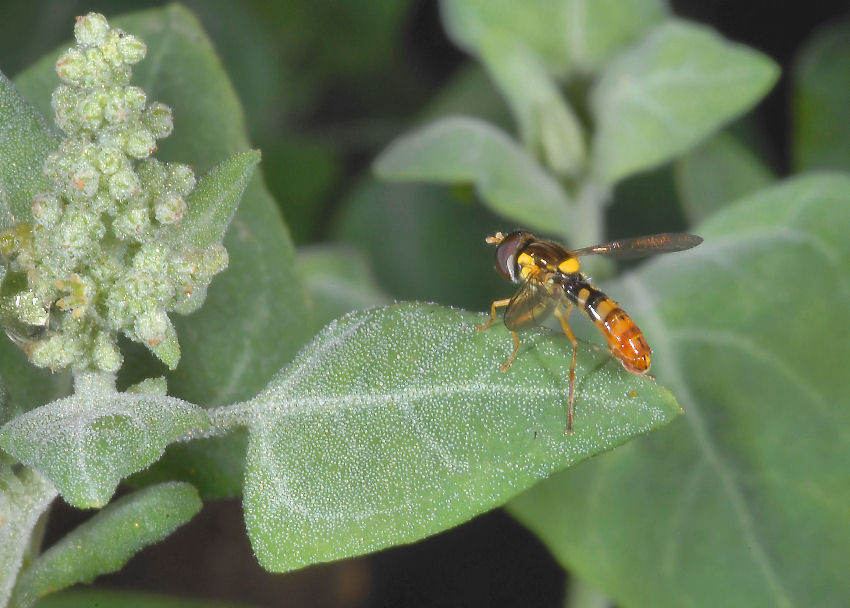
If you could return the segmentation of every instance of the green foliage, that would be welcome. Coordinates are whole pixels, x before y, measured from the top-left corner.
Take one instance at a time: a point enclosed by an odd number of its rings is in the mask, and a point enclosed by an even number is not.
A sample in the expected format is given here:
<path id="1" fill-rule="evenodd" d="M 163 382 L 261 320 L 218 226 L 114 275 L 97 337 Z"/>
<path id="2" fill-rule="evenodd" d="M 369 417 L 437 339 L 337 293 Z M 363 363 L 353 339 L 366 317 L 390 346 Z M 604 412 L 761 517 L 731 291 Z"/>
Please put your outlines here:
<path id="1" fill-rule="evenodd" d="M 839 175 L 809 175 L 785 182 L 734 203 L 698 227 L 707 242 L 682 264 L 674 258 L 654 261 L 618 284 L 617 291 L 629 295 L 659 351 L 656 370 L 681 401 L 686 415 L 664 430 L 591 463 L 553 478 L 515 500 L 508 509 L 543 539 L 561 563 L 620 602 L 635 606 L 726 605 L 731 602 L 746 606 L 839 605 L 846 603 L 846 550 L 850 543 L 850 487 L 845 480 L 850 448 L 845 436 L 850 417 L 842 369 L 850 358 L 850 344 L 835 328 L 835 312 L 850 309 L 850 251 L 842 227 L 850 222 L 850 178 Z M 805 297 L 810 285 L 831 285 L 825 297 Z M 637 547 L 642 559 L 633 559 Z"/>
<path id="2" fill-rule="evenodd" d="M 7 77 L 0 72 L 0 147 L 2 147 L 4 161 L 0 165 L 0 227 L 5 227 L 13 223 L 14 219 L 30 218 L 30 202 L 36 194 L 46 189 L 47 181 L 41 169 L 42 164 L 49 153 L 56 149 L 60 140 L 54 128 L 50 127 L 42 116 L 23 100 Z"/>
<path id="3" fill-rule="evenodd" d="M 189 198 L 187 215 L 177 230 L 178 238 L 187 240 L 200 249 L 222 240 L 235 212 L 247 184 L 260 160 L 260 153 L 256 151 L 235 154 L 212 169 L 200 179 L 195 189 Z"/>
<path id="4" fill-rule="evenodd" d="M 170 598 L 158 595 L 97 589 L 79 589 L 48 596 L 37 603 L 38 608 L 90 608 L 94 606 L 98 608 L 252 608 L 247 604 L 228 602 L 217 602 L 209 600 L 190 600 L 184 597 L 176 598 Z"/>
<path id="5" fill-rule="evenodd" d="M 157 152 L 162 161 L 190 163 L 199 177 L 177 236 L 203 248 L 224 239 L 230 267 L 212 282 L 204 308 L 176 321 L 159 359 L 178 368 L 168 372 L 145 349 L 121 344 L 126 364 L 117 381 L 110 375 L 51 376 L 26 366 L 19 348 L 0 343 L 0 366 L 8 394 L 0 421 L 0 527 L 11 532 L 0 546 L 0 604 L 27 605 L 48 593 L 120 568 L 133 554 L 192 518 L 204 497 L 244 495 L 245 526 L 260 564 L 276 573 L 419 540 L 503 504 L 539 537 L 571 575 L 571 603 L 605 601 L 581 590 L 583 580 L 623 606 L 844 605 L 850 601 L 844 582 L 850 552 L 847 411 L 841 373 L 850 353 L 837 321 L 850 306 L 847 175 L 819 172 L 780 182 L 756 152 L 765 146 L 723 127 L 755 105 L 779 76 L 772 60 L 700 26 L 673 19 L 658 0 L 442 0 L 440 13 L 450 38 L 482 66 L 459 69 L 427 107 L 416 69 L 386 78 L 403 54 L 388 50 L 405 21 L 407 4 L 393 1 L 371 11 L 306 2 L 270 4 L 253 15 L 232 7 L 204 18 L 223 35 L 223 60 L 248 89 L 252 133 L 269 145 L 280 133 L 263 122 L 276 103 L 291 131 L 262 155 L 279 201 L 264 186 L 242 108 L 209 39 L 193 15 L 176 4 L 109 21 L 147 42 L 148 59 L 136 68 L 133 82 L 174 110 L 175 130 Z M 706 237 L 700 248 L 631 267 L 605 282 L 617 269 L 583 259 L 603 288 L 633 316 L 654 348 L 652 378 L 627 374 L 578 312 L 569 318 L 581 340 L 578 348 L 575 435 L 564 436 L 564 412 L 572 347 L 559 329 L 523 331 L 517 359 L 502 373 L 513 343 L 502 322 L 476 332 L 489 316 L 448 308 L 447 304 L 482 310 L 515 290 L 495 273 L 482 237 L 517 225 L 585 246 L 621 235 L 681 228 Z M 44 189 L 42 162 L 58 141 L 41 116 L 49 116 L 56 53 L 52 52 L 14 79 L 18 91 L 0 77 L 0 224 L 29 214 L 33 195 Z M 794 166 L 846 168 L 844 75 L 836 66 L 846 43 L 846 23 L 814 37 L 796 66 L 794 115 Z M 38 553 L 44 513 L 58 493 L 76 507 L 104 506 L 122 479 L 144 488 L 115 501 L 49 549 Z M 369 122 L 311 130 L 307 123 L 343 98 L 330 79 L 350 70 L 360 86 L 352 104 L 370 107 Z M 38 605 L 169 605 L 164 598 L 71 593 L 43 599 Z M 374 163 L 377 178 L 333 181 L 395 137 Z M 296 253 L 280 211 L 299 229 L 298 242 L 329 241 Z M 407 135 L 395 123 L 415 106 L 422 111 Z M 321 51 L 311 53 L 310 38 L 320 31 Z M 395 297 L 438 302 L 389 304 Z M 339 197 L 330 215 L 319 202 Z M 270 41 L 280 38 L 282 66 Z M 263 27 L 280 18 L 285 28 Z"/>
<path id="6" fill-rule="evenodd" d="M 2 521 L 3 541 L 0 545 L 0 588 L 0 605 L 7 605 L 15 582 L 13 574 L 19 571 L 24 563 L 31 558 L 31 537 L 35 534 L 38 523 L 58 493 L 47 478 L 34 469 L 15 467 L 4 454 L 0 456 L 0 521 Z"/>
<path id="7" fill-rule="evenodd" d="M 850 22 L 842 21 L 824 29 L 811 39 L 799 54 L 793 74 L 793 100 L 792 111 L 794 115 L 793 132 L 794 144 L 792 161 L 796 170 L 800 171 L 812 169 L 850 169 L 850 156 L 847 152 L 850 141 L 850 117 L 847 99 L 847 91 L 850 86 L 850 74 L 844 67 L 844 60 L 850 51 Z"/>
<path id="8" fill-rule="evenodd" d="M 118 570 L 138 551 L 161 540 L 192 518 L 201 509 L 201 501 L 195 489 L 188 484 L 175 482 L 153 486 L 133 493 L 116 500 L 65 536 L 37 558 L 16 586 L 14 601 L 16 606 L 29 606 L 40 597 L 80 582 L 90 582 L 99 575 Z"/>
<path id="9" fill-rule="evenodd" d="M 591 94 L 591 107 L 597 126 L 593 139 L 592 169 L 600 179 L 612 183 L 636 172 L 650 168 L 670 160 L 691 147 L 749 108 L 771 88 L 778 77 L 778 69 L 770 59 L 750 49 L 729 43 L 708 29 L 672 20 L 658 26 L 634 49 L 619 56 L 606 67 Z"/>
<path id="10" fill-rule="evenodd" d="M 553 225 L 569 224 L 569 204 L 565 193 L 556 181 L 536 164 L 530 155 L 503 133 L 489 124 L 475 119 L 458 117 L 436 121 L 419 131 L 406 136 L 393 144 L 376 160 L 375 169 L 378 176 L 385 179 L 434 181 L 446 183 L 474 183 L 482 199 L 494 212 L 535 229 L 545 230 Z"/>
<path id="11" fill-rule="evenodd" d="M 349 315 L 329 325 L 260 395 L 245 405 L 252 410 L 244 499 L 248 532 L 260 562 L 270 570 L 281 571 L 358 554 L 414 540 L 459 523 L 500 504 L 549 474 L 668 422 L 680 411 L 671 394 L 647 378 L 628 374 L 606 354 L 587 347 L 580 349 L 576 433 L 566 440 L 564 412 L 571 345 L 541 332 L 525 336 L 519 355 L 506 374 L 499 371 L 513 344 L 505 328 L 475 331 L 486 317 L 430 305 L 402 304 Z"/>
<path id="12" fill-rule="evenodd" d="M 79 379 L 75 395 L 55 401 L 15 418 L 0 429 L 0 447 L 20 461 L 44 472 L 57 487 L 67 502 L 80 508 L 101 507 L 109 501 L 119 481 L 128 475 L 147 467 L 161 457 L 166 445 L 186 432 L 207 428 L 208 420 L 204 410 L 176 398 L 149 394 L 119 393 L 95 382 L 82 387 Z"/>
<path id="13" fill-rule="evenodd" d="M 529 5 L 510 1 L 444 0 L 441 5 L 447 29 L 457 43 L 479 57 L 490 73 L 511 106 L 524 142 L 530 149 L 541 153 L 547 165 L 563 175 L 580 173 L 585 160 L 586 146 L 581 126 L 575 112 L 559 91 L 555 77 L 595 70 L 604 60 L 634 40 L 664 14 L 662 3 L 652 0 L 625 3 L 605 1 L 594 2 L 541 0 Z"/>

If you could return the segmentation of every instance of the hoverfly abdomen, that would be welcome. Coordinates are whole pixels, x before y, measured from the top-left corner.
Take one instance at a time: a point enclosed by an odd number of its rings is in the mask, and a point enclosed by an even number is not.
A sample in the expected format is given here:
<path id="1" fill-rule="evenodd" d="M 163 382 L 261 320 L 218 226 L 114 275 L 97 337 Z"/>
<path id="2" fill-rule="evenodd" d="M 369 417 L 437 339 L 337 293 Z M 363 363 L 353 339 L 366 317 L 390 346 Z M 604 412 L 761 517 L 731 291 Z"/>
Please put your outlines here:
<path id="1" fill-rule="evenodd" d="M 619 359 L 625 368 L 632 373 L 643 374 L 649 370 L 651 350 L 640 329 L 627 313 L 615 301 L 586 281 L 567 282 L 564 287 L 568 299 L 583 310 L 606 338 L 609 348 L 614 356 Z"/>

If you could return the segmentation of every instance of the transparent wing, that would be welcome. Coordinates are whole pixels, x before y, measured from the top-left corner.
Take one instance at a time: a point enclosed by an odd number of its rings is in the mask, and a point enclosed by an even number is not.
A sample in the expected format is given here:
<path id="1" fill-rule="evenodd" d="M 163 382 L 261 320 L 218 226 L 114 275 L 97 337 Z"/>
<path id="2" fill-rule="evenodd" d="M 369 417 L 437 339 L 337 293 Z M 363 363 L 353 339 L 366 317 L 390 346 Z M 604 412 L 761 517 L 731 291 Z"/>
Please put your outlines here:
<path id="1" fill-rule="evenodd" d="M 584 248 L 573 251 L 575 256 L 594 255 L 602 255 L 606 257 L 622 259 L 638 258 L 659 253 L 667 253 L 685 250 L 695 247 L 704 240 L 700 237 L 695 235 L 682 233 L 660 233 L 652 235 L 643 236 L 620 240 Z"/>
<path id="2" fill-rule="evenodd" d="M 545 283 L 534 280 L 528 280 L 520 288 L 511 299 L 505 311 L 504 322 L 508 328 L 515 331 L 529 328 L 539 325 L 551 314 L 558 303 L 561 291 L 557 284 Z"/>

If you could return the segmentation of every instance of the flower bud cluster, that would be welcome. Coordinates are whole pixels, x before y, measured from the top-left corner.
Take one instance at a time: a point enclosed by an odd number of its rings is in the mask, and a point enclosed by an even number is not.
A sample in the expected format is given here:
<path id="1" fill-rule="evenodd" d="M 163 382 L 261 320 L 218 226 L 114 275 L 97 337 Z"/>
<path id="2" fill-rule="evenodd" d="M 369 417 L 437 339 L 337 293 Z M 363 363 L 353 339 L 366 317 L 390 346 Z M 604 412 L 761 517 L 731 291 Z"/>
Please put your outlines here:
<path id="1" fill-rule="evenodd" d="M 189 313 L 202 304 L 211 278 L 227 266 L 227 254 L 221 243 L 200 250 L 181 237 L 180 227 L 188 210 L 187 201 L 195 186 L 195 174 L 188 165 L 160 162 L 150 156 L 157 148 L 156 141 L 171 134 L 172 110 L 159 102 L 148 102 L 145 91 L 129 84 L 132 65 L 143 59 L 147 49 L 140 39 L 109 26 L 104 16 L 92 13 L 78 19 L 75 28 L 76 45 L 61 56 L 55 66 L 61 82 L 51 98 L 56 124 L 67 135 L 57 150 L 50 154 L 43 167 L 50 188 L 32 201 L 32 221 L 17 223 L 0 232 L 0 250 L 8 265 L 0 290 L 0 318 L 8 334 L 36 365 L 58 369 L 117 371 L 123 361 L 116 342 L 120 333 L 146 346 L 170 367 L 175 367 L 180 353 L 169 312 Z"/>

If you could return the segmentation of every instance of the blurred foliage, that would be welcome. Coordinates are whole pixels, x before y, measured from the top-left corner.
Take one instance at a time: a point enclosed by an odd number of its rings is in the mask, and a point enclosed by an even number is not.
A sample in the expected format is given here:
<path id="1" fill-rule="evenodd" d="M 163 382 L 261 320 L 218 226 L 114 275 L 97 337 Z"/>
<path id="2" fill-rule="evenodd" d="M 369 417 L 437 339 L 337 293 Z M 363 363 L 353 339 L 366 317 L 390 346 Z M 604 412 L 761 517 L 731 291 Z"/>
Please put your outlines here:
<path id="1" fill-rule="evenodd" d="M 433 1 L 264 0 L 184 2 L 201 20 L 243 105 L 251 146 L 262 149 L 264 177 L 297 245 L 315 245 L 294 257 L 282 255 L 276 264 L 296 267 L 304 280 L 314 318 L 303 317 L 302 341 L 336 315 L 398 297 L 482 310 L 511 290 L 493 269 L 492 252 L 482 244 L 485 234 L 518 227 L 482 205 L 470 184 L 381 183 L 370 174 L 369 165 L 393 138 L 432 119 L 459 114 L 487 121 L 528 144 L 556 173 L 571 174 L 582 161 L 578 143 L 564 152 L 547 135 L 552 124 L 589 146 L 593 108 L 581 103 L 567 116 L 554 94 L 590 91 L 594 76 L 620 49 L 668 14 L 661 3 L 634 0 L 627 5 L 637 18 L 618 20 L 617 36 L 595 33 L 570 61 L 559 64 L 557 40 L 549 29 L 530 47 L 543 58 L 536 63 L 523 48 L 506 52 L 497 42 L 451 33 L 472 56 L 465 59 L 449 41 Z M 815 424 L 809 418 L 775 425 L 769 405 L 782 404 L 782 416 L 800 415 L 789 391 L 762 390 L 757 379 L 768 376 L 745 355 L 729 363 L 716 345 L 706 349 L 707 368 L 693 349 L 687 362 L 695 380 L 673 379 L 677 389 L 700 389 L 704 401 L 685 404 L 692 412 L 653 441 L 639 442 L 552 480 L 513 504 L 513 512 L 543 538 L 564 565 L 625 605 L 651 605 L 662 591 L 673 604 L 720 605 L 712 577 L 739 562 L 727 561 L 730 544 L 712 545 L 699 527 L 729 511 L 750 536 L 736 539 L 734 528 L 722 528 L 723 539 L 740 544 L 733 558 L 746 562 L 748 540 L 759 540 L 754 560 L 738 569 L 751 598 L 762 598 L 758 571 L 772 594 L 764 605 L 841 601 L 840 591 L 832 588 L 846 562 L 846 521 L 832 516 L 847 514 L 848 475 L 833 465 L 818 468 L 818 451 L 804 451 L 830 429 L 800 437 L 796 430 Z M 800 52 L 792 75 L 789 150 L 779 150 L 754 123 L 700 127 L 698 136 L 675 148 L 673 162 L 631 174 L 654 164 L 638 154 L 613 176 L 629 175 L 614 185 L 602 223 L 605 238 L 693 228 L 703 221 L 713 222 L 738 200 L 774 182 L 774 167 L 847 169 L 850 145 L 845 56 L 850 42 L 846 22 L 816 33 Z M 810 309 L 820 324 L 813 328 L 790 292 L 798 285 L 782 273 L 766 272 L 782 261 L 780 251 L 764 257 L 764 270 L 741 277 L 737 270 L 755 259 L 734 249 L 735 256 L 703 261 L 706 285 L 694 277 L 675 282 L 657 266 L 618 284 L 626 307 L 652 320 L 652 308 L 635 284 L 637 276 L 662 296 L 685 284 L 687 293 L 665 303 L 679 323 L 687 311 L 702 311 L 722 329 L 735 326 L 722 294 L 737 302 L 754 284 L 765 308 L 783 308 L 748 325 L 778 353 L 806 354 L 810 394 L 818 394 L 818 372 L 840 378 L 842 362 L 828 358 L 816 347 L 826 341 L 840 354 L 827 309 Z M 40 1 L 6 3 L 0 26 L 0 68 L 12 77 L 68 39 L 73 16 L 97 9 L 109 17 L 164 4 L 158 1 Z M 171 478 L 189 479 L 213 496 L 234 495 L 240 488 L 246 436 L 171 446 L 164 466 L 137 477 L 140 484 Z M 779 454 L 819 471 L 809 476 L 804 465 L 793 481 L 774 474 L 772 483 L 798 481 L 789 511 L 800 527 L 775 509 L 784 492 L 752 481 L 771 468 L 747 469 L 741 462 L 764 458 L 762 435 L 769 435 L 773 467 Z M 698 539 L 679 560 L 705 566 L 711 577 L 692 572 L 686 579 L 660 574 L 665 588 L 640 578 L 641 568 L 675 570 L 676 560 L 661 561 L 667 524 L 681 526 Z M 672 505 L 673 522 L 651 517 L 672 490 L 657 469 L 682 473 L 683 506 Z M 819 279 L 840 311 L 848 293 L 845 283 L 813 255 Z M 673 444 L 686 454 L 695 442 L 696 461 L 709 455 L 715 469 L 687 478 L 686 461 L 668 451 Z M 42 401 L 68 387 L 67 378 L 33 381 L 32 401 Z M 543 97 L 552 122 L 534 123 L 534 100 L 522 96 L 530 91 Z M 828 561 L 808 591 L 797 559 L 814 569 Z M 528 88 L 505 85 L 525 68 L 534 70 Z M 188 388 L 213 402 L 222 397 L 205 382 Z M 642 522 L 630 518 L 624 495 L 649 514 Z M 284 364 L 301 344 L 289 343 L 268 368 Z M 728 501 L 699 475 L 718 476 Z M 556 22 L 538 18 L 519 22 L 517 29 L 535 27 Z M 640 568 L 634 568 L 632 546 L 647 549 Z M 613 130 L 607 145 L 619 154 L 623 139 Z M 687 502 L 707 487 L 711 496 L 696 507 Z M 770 218 L 770 197 L 761 200 L 759 219 Z M 740 211 L 730 216 L 746 228 L 753 218 Z M 828 393 L 839 407 L 848 402 L 840 391 Z M 742 408 L 749 405 L 763 416 L 751 420 Z M 664 321 L 653 319 L 655 335 L 664 335 Z M 590 325 L 579 321 L 577 333 L 593 335 Z M 796 311 L 794 326 L 783 322 L 786 311 Z M 736 387 L 723 389 L 725 378 L 735 376 Z M 593 9 L 605 12 L 613 4 L 599 1 Z M 685 101 L 680 110 L 688 119 L 693 108 Z M 727 101 L 717 86 L 706 92 Z M 635 120 L 615 112 L 608 120 Z M 575 133 L 574 118 L 589 132 Z M 608 526 L 604 534 L 593 537 L 598 525 Z M 746 427 L 752 435 L 736 437 Z M 583 3 L 564 1 L 574 9 Z"/>

